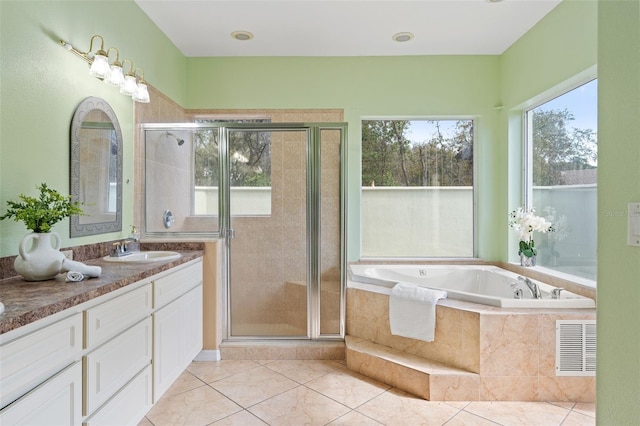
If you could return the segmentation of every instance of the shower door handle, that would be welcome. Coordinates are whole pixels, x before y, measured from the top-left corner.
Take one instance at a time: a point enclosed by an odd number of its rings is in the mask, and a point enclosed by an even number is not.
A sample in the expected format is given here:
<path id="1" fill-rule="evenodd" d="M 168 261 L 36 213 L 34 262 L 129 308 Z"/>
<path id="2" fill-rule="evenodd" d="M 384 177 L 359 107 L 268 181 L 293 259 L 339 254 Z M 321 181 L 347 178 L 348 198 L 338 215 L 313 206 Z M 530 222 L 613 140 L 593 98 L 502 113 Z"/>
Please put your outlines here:
<path id="1" fill-rule="evenodd" d="M 233 229 L 227 229 L 225 233 L 226 238 L 230 239 L 234 239 L 235 237 L 235 230 Z"/>

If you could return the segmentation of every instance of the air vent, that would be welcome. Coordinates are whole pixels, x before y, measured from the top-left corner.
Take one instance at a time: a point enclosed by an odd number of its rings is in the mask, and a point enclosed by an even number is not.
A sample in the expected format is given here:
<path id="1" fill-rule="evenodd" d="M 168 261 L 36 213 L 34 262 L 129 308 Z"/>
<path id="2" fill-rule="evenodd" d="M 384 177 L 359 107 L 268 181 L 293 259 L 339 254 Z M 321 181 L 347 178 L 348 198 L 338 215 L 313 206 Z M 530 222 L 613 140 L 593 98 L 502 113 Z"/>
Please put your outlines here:
<path id="1" fill-rule="evenodd" d="M 596 364 L 596 320 L 556 320 L 556 376 L 595 376 Z"/>

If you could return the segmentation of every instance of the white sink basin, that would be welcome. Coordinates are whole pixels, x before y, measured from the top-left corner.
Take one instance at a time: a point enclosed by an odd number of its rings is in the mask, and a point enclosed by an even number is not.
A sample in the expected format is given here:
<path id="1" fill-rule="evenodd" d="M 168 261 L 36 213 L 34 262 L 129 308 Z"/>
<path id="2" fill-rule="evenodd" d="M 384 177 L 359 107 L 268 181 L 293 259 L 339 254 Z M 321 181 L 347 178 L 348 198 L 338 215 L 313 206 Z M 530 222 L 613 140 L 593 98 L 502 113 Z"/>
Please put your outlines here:
<path id="1" fill-rule="evenodd" d="M 108 262 L 133 263 L 138 262 L 145 262 L 164 261 L 169 260 L 176 259 L 180 257 L 180 253 L 173 251 L 142 251 L 119 257 L 106 256 L 102 259 Z"/>

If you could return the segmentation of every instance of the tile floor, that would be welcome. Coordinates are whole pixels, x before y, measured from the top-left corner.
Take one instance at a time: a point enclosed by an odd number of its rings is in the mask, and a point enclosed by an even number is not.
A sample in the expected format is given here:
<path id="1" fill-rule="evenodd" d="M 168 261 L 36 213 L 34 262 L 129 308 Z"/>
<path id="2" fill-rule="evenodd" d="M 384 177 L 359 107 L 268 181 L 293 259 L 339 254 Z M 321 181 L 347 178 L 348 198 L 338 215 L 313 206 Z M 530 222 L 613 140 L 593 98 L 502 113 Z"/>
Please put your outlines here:
<path id="1" fill-rule="evenodd" d="M 278 360 L 262 361 L 240 360 L 223 360 L 218 362 L 193 362 L 141 422 L 138 426 L 192 425 L 404 425 L 595 425 L 595 404 L 556 402 L 434 402 L 423 400 L 348 370 L 342 361 L 303 360 Z"/>

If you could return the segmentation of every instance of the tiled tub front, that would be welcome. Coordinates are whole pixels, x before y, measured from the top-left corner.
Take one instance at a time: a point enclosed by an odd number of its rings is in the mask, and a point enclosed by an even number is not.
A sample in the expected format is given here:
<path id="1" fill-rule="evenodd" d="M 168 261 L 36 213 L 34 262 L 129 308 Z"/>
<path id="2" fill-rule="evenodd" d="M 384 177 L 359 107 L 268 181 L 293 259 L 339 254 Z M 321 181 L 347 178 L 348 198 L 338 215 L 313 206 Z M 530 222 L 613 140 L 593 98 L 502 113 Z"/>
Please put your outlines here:
<path id="1" fill-rule="evenodd" d="M 356 288 L 347 288 L 347 335 L 363 339 L 480 375 L 479 400 L 514 401 L 556 401 L 595 402 L 595 377 L 577 377 L 555 376 L 556 320 L 595 320 L 595 309 L 504 309 L 453 300 L 441 300 L 437 306 L 435 338 L 432 343 L 391 335 L 388 312 L 388 295 Z"/>

